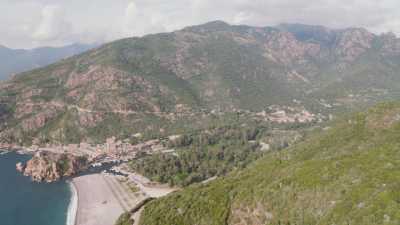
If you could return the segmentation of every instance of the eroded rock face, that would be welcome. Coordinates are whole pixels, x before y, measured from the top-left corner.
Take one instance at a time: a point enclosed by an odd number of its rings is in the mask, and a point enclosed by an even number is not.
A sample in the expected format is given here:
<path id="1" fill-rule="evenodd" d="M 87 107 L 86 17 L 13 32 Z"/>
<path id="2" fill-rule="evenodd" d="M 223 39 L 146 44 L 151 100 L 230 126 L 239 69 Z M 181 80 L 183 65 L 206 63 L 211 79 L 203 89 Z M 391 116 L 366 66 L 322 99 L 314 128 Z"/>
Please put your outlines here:
<path id="1" fill-rule="evenodd" d="M 273 32 L 268 36 L 264 45 L 266 53 L 264 56 L 276 62 L 279 62 L 285 65 L 290 65 L 294 63 L 297 63 L 303 59 L 307 56 L 315 57 L 319 54 L 320 50 L 320 46 L 318 44 L 308 43 L 304 43 L 297 40 L 294 35 L 288 32 Z"/>
<path id="2" fill-rule="evenodd" d="M 37 114 L 34 116 L 22 121 L 22 126 L 25 132 L 26 131 L 37 129 L 43 127 L 46 123 L 47 121 L 56 116 L 56 112 L 52 110 L 47 110 Z"/>
<path id="3" fill-rule="evenodd" d="M 95 127 L 99 122 L 103 121 L 103 117 L 102 113 L 93 113 L 83 112 L 79 112 L 78 114 L 79 118 L 79 122 L 82 126 L 87 127 Z"/>
<path id="4" fill-rule="evenodd" d="M 25 166 L 21 164 L 17 165 L 17 169 L 22 172 L 26 176 L 30 176 L 33 181 L 42 182 L 42 181 L 49 182 L 53 182 L 58 180 L 64 177 L 68 177 L 76 174 L 88 168 L 89 163 L 86 157 L 80 157 L 67 154 L 59 154 L 47 152 L 37 152 L 32 159 L 27 162 Z"/>
<path id="5" fill-rule="evenodd" d="M 352 62 L 355 60 L 366 51 L 372 47 L 372 42 L 375 37 L 373 34 L 364 29 L 349 29 L 344 31 L 339 40 L 337 44 L 337 47 L 335 52 L 337 56 L 339 56 L 344 60 L 348 62 Z"/>

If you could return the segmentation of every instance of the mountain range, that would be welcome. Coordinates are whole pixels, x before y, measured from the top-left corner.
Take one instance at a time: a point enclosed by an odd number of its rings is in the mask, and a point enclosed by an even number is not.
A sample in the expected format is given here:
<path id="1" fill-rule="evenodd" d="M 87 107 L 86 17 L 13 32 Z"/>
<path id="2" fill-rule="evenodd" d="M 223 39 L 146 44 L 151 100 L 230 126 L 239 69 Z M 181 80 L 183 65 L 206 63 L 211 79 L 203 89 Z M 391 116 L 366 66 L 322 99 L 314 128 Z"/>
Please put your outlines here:
<path id="1" fill-rule="evenodd" d="M 115 136 L 119 139 L 128 138 L 133 134 L 140 132 L 156 135 L 165 135 L 208 125 L 205 121 L 218 115 L 235 112 L 261 113 L 272 105 L 300 107 L 323 118 L 329 118 L 330 114 L 370 105 L 383 100 L 389 100 L 398 97 L 400 89 L 400 40 L 393 34 L 376 35 L 362 28 L 332 29 L 323 27 L 297 24 L 284 24 L 273 27 L 254 27 L 242 25 L 230 25 L 220 20 L 205 24 L 189 27 L 173 32 L 124 39 L 112 42 L 45 67 L 18 74 L 10 80 L 0 84 L 0 114 L 1 118 L 0 133 L 1 142 L 17 142 L 24 145 L 50 143 L 104 142 L 107 137 Z"/>
<path id="2" fill-rule="evenodd" d="M 58 61 L 64 58 L 72 56 L 81 53 L 90 49 L 97 45 L 81 44 L 75 44 L 62 47 L 42 47 L 28 50 L 22 49 L 11 49 L 0 45 L 0 81 L 8 78 L 15 74 L 26 71 L 45 66 Z"/>

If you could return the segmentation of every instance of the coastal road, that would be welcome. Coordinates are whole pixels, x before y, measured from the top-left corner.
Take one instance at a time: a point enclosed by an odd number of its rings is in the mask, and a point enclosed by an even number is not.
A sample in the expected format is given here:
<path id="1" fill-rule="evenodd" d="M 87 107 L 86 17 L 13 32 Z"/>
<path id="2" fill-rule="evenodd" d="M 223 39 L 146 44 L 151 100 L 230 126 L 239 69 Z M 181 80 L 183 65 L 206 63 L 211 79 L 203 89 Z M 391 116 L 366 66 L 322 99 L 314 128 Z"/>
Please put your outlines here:
<path id="1" fill-rule="evenodd" d="M 125 211 L 130 211 L 134 208 L 141 202 L 148 197 L 147 195 L 140 191 L 138 191 L 134 193 L 129 187 L 126 182 L 120 182 L 116 176 L 112 175 L 103 175 L 103 177 L 106 182 L 109 186 L 119 202 Z"/>
<path id="2" fill-rule="evenodd" d="M 176 188 L 172 188 L 168 187 L 165 185 L 146 185 L 150 183 L 149 179 L 138 174 L 132 173 L 130 173 L 128 177 L 132 181 L 137 184 L 138 187 L 145 193 L 150 197 L 155 198 L 164 197 L 162 196 L 168 195 L 168 194 L 177 190 Z"/>

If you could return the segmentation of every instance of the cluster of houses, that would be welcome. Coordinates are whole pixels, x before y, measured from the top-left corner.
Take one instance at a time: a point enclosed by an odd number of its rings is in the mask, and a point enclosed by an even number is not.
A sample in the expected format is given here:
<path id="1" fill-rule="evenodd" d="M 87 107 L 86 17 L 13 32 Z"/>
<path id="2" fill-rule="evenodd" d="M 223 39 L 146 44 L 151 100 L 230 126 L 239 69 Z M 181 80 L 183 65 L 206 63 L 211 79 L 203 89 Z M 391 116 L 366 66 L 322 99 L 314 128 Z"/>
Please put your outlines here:
<path id="1" fill-rule="evenodd" d="M 294 122 L 303 123 L 307 123 L 319 120 L 318 116 L 306 110 L 305 108 L 301 107 L 280 106 L 276 105 L 271 105 L 273 106 L 270 106 L 265 110 L 256 114 L 258 117 L 262 117 L 264 120 L 272 122 L 281 123 L 296 123 Z"/>

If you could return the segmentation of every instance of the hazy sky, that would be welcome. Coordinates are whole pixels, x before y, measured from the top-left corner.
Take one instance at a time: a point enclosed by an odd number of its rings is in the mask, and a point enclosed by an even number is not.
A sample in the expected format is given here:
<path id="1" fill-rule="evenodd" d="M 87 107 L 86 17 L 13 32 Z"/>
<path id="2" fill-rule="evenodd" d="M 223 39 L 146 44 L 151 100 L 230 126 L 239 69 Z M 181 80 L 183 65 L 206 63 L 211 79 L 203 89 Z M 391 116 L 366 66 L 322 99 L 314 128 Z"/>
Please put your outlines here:
<path id="1" fill-rule="evenodd" d="M 0 44 L 15 48 L 30 48 L 40 46 L 56 46 L 79 42 L 88 43 L 108 41 L 130 36 L 140 36 L 144 34 L 175 30 L 189 25 L 198 24 L 214 20 L 223 20 L 232 24 L 244 24 L 260 26 L 269 26 L 281 23 L 294 23 L 317 24 L 335 28 L 352 27 L 350 26 L 364 27 L 376 33 L 387 32 L 391 31 L 400 35 L 400 0 L 394 0 L 0 0 Z"/>

